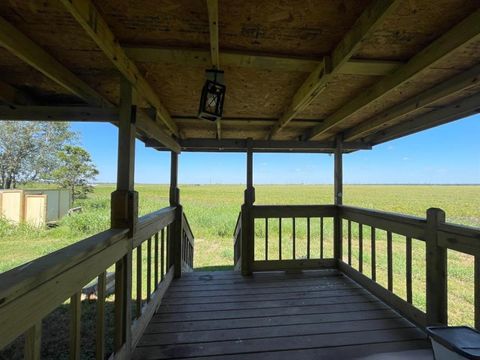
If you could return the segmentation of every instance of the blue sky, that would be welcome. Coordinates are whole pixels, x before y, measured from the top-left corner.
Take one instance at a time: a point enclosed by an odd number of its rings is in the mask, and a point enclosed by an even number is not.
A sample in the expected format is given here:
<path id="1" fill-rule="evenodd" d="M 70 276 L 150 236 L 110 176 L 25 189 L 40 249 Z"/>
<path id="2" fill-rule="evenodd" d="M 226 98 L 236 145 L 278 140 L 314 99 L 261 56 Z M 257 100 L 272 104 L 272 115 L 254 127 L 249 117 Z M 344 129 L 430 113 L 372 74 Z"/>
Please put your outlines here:
<path id="1" fill-rule="evenodd" d="M 388 184 L 403 183 L 443 183 L 448 184 L 457 183 L 480 184 L 480 114 L 464 119 L 374 147 L 375 148 L 344 155 L 344 183 L 384 183 Z M 254 154 L 254 183 L 259 184 L 321 184 L 333 182 L 333 157 L 326 154 Z M 238 184 L 245 182 L 245 155 L 236 153 L 181 153 L 179 171 L 179 182 L 185 184 L 233 183 Z M 102 123 L 73 123 L 72 128 L 80 133 L 80 142 L 90 153 L 100 172 L 97 182 L 116 182 L 116 166 L 117 130 L 113 125 Z M 169 183 L 170 154 L 166 152 L 159 152 L 145 147 L 142 142 L 137 141 L 136 154 L 136 170 L 135 175 L 137 183 Z"/>

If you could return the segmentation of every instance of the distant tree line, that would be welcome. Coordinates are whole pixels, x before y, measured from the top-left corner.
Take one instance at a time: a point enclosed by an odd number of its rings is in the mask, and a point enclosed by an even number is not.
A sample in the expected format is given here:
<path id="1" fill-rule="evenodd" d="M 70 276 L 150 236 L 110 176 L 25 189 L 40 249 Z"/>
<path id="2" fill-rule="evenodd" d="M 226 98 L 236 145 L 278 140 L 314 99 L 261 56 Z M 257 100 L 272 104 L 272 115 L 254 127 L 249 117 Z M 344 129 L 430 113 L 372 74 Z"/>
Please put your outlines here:
<path id="1" fill-rule="evenodd" d="M 98 173 L 96 166 L 94 165 L 88 152 L 76 144 L 79 135 L 71 130 L 68 122 L 34 122 L 0 121 L 0 189 L 15 189 L 18 185 L 30 182 L 42 182 L 58 184 L 60 187 L 70 189 L 74 200 L 83 197 L 93 189 L 90 184 Z"/>

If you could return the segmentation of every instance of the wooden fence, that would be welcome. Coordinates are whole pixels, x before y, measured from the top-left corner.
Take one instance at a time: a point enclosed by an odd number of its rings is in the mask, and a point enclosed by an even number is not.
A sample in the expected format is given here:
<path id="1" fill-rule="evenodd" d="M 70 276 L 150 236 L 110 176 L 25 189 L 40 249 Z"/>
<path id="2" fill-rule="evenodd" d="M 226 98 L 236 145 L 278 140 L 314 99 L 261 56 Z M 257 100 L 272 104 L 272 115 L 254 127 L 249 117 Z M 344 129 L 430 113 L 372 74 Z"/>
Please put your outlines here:
<path id="1" fill-rule="evenodd" d="M 129 238 L 127 229 L 110 229 L 21 266 L 0 275 L 0 350 L 23 334 L 25 335 L 25 359 L 39 359 L 41 351 L 41 321 L 69 298 L 70 317 L 69 350 L 71 359 L 80 359 L 81 293 L 83 287 L 93 279 L 98 277 L 96 313 L 96 358 L 104 360 L 105 356 L 105 322 L 106 270 L 112 266 L 116 265 L 115 290 L 115 299 L 114 358 L 129 358 L 131 350 L 135 347 L 148 323 L 159 305 L 174 276 L 174 261 L 180 257 L 184 270 L 191 270 L 193 262 L 193 235 L 184 214 L 181 219 L 182 236 L 175 236 L 173 229 L 176 222 L 176 207 L 169 207 L 139 218 L 133 236 Z M 136 254 L 136 296 L 134 297 L 132 286 L 132 254 Z M 174 253 L 174 242 L 181 240 L 181 254 Z M 146 276 L 146 300 L 141 297 L 145 292 L 142 285 Z M 119 269 L 126 262 L 120 261 L 126 257 L 128 266 L 123 269 Z M 146 248 L 146 270 L 143 264 L 145 246 Z M 130 315 L 133 308 L 135 313 Z"/>

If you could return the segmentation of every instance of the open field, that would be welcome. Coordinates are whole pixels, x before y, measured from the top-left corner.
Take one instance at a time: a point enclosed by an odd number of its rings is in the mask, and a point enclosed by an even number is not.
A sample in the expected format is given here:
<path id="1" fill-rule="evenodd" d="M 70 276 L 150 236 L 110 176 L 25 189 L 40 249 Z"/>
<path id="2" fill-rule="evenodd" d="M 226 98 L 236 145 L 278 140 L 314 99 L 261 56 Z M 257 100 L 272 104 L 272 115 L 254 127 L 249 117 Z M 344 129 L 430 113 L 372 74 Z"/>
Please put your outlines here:
<path id="1" fill-rule="evenodd" d="M 195 268 L 223 268 L 231 266 L 233 261 L 233 246 L 232 235 L 243 198 L 243 185 L 183 185 L 181 189 L 181 200 L 195 236 Z M 113 185 L 98 185 L 92 195 L 76 204 L 83 207 L 83 213 L 62 219 L 58 227 L 50 229 L 33 229 L 25 225 L 15 227 L 0 221 L 0 273 L 108 228 L 109 224 L 109 196 L 113 189 Z M 412 186 L 346 185 L 344 191 L 344 204 L 420 216 L 424 217 L 427 207 L 439 207 L 446 211 L 447 221 L 451 222 L 480 227 L 480 186 Z M 453 323 L 472 323 L 473 307 L 473 257 L 449 253 L 449 302 L 453 305 L 450 310 L 450 316 Z M 264 185 L 256 186 L 257 204 L 327 204 L 332 202 L 333 187 L 328 185 Z M 140 185 L 136 187 L 140 194 L 140 215 L 168 206 L 168 185 Z M 414 246 L 414 304 L 422 309 L 425 305 L 424 290 L 425 283 L 424 246 L 417 242 Z M 394 237 L 394 291 L 401 296 L 405 296 L 404 283 L 405 239 Z M 377 279 L 381 284 L 386 284 L 386 236 L 379 231 L 377 237 Z M 305 237 L 305 229 L 301 222 L 297 225 L 297 238 L 300 244 Z M 368 276 L 368 241 L 364 241 L 364 267 Z M 261 225 L 256 232 L 260 243 L 263 235 Z M 353 228 L 353 243 L 356 244 L 357 229 Z M 269 250 L 272 254 L 277 253 L 274 243 Z M 356 249 L 354 245 L 353 264 L 357 261 Z M 331 231 L 326 231 L 327 239 L 331 238 Z M 286 243 L 288 231 L 287 225 L 284 238 Z M 283 251 L 290 251 L 287 243 Z M 326 257 L 332 250 L 327 247 Z M 275 238 L 275 228 L 270 237 Z"/>

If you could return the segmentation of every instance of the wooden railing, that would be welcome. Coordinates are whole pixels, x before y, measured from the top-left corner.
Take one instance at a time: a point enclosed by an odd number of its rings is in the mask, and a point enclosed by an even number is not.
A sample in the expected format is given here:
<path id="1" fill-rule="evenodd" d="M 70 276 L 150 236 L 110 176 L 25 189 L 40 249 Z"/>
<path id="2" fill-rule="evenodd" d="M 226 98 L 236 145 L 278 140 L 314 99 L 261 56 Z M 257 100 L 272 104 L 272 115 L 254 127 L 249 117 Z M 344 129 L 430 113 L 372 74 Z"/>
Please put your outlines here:
<path id="1" fill-rule="evenodd" d="M 448 324 L 447 300 L 448 296 L 447 249 L 475 256 L 475 293 L 474 297 L 475 321 L 476 328 L 480 328 L 480 272 L 479 268 L 480 252 L 480 229 L 445 223 L 445 212 L 439 209 L 428 209 L 426 218 L 421 218 L 345 206 L 341 206 L 339 213 L 343 222 L 343 255 L 339 262 L 339 268 L 349 276 L 415 323 L 421 326 L 436 324 Z M 382 250 L 386 252 L 386 280 L 378 278 L 378 260 L 380 256 L 378 246 L 379 233 L 384 234 L 385 246 Z M 394 278 L 394 247 L 397 263 L 400 256 L 401 247 L 403 247 L 405 262 L 404 267 L 405 271 L 404 278 Z M 424 272 L 426 288 L 412 286 L 412 275 Z M 423 311 L 412 303 L 416 291 L 421 291 L 420 297 L 426 299 Z M 413 268 L 413 258 L 420 255 L 424 257 L 421 269 Z M 394 290 L 395 281 L 404 284 L 404 289 L 396 294 Z M 413 251 L 414 246 L 420 248 L 423 255 Z M 368 255 L 369 270 L 365 268 L 365 259 Z M 369 249 L 368 254 L 363 253 L 365 246 Z M 381 280 L 386 286 L 380 284 Z"/>
<path id="2" fill-rule="evenodd" d="M 336 207 L 331 205 L 319 206 L 308 206 L 304 205 L 292 206 L 269 206 L 261 205 L 252 207 L 251 212 L 255 229 L 253 243 L 254 250 L 253 254 L 252 271 L 286 270 L 293 269 L 306 269 L 326 267 L 332 267 L 336 264 L 331 255 L 328 259 L 325 255 L 326 235 L 326 219 L 333 219 L 336 215 Z M 271 245 L 272 237 L 276 238 L 275 243 Z M 262 232 L 263 237 L 257 235 Z M 299 226 L 302 221 L 302 230 Z"/>
<path id="3" fill-rule="evenodd" d="M 325 205 L 321 206 L 249 206 L 243 205 L 234 233 L 234 259 L 237 269 L 241 264 L 243 273 L 255 271 L 302 269 L 317 269 L 327 267 L 338 268 L 419 326 L 448 323 L 447 300 L 448 296 L 447 249 L 474 256 L 474 312 L 475 326 L 480 329 L 480 229 L 446 223 L 444 211 L 437 209 L 428 209 L 426 218 L 422 218 L 346 206 Z M 306 228 L 302 238 L 304 254 L 298 251 L 299 224 L 303 218 L 302 226 Z M 394 265 L 399 263 L 404 258 L 404 273 L 400 279 L 394 270 Z M 326 236 L 332 242 L 328 254 L 324 253 Z M 414 285 L 414 277 L 423 276 L 422 283 Z M 332 229 L 324 228 L 327 218 Z M 248 231 L 252 236 L 241 236 Z M 251 216 L 244 216 L 245 209 Z M 243 271 L 244 265 L 248 268 L 248 272 Z M 317 232 L 312 234 L 316 226 Z"/>
<path id="4" fill-rule="evenodd" d="M 174 276 L 173 263 L 172 229 L 175 222 L 176 207 L 169 207 L 139 218 L 133 236 L 129 237 L 128 229 L 112 229 L 108 230 L 4 273 L 0 275 L 0 351 L 24 334 L 25 351 L 25 359 L 40 359 L 41 345 L 42 320 L 60 306 L 68 306 L 70 310 L 69 354 L 71 359 L 80 359 L 81 298 L 82 288 L 97 277 L 96 325 L 95 329 L 96 359 L 104 359 L 106 331 L 105 313 L 107 270 L 116 264 L 115 297 L 114 358 L 129 358 L 131 351 L 135 346 L 149 321 L 158 307 L 163 296 Z M 184 235 L 182 257 L 185 267 L 191 269 L 193 262 L 193 235 L 184 215 L 181 220 Z M 134 269 L 136 273 L 135 293 L 132 288 L 135 281 L 131 276 Z M 119 269 L 125 262 L 119 260 L 127 258 L 129 266 Z"/>
<path id="5" fill-rule="evenodd" d="M 235 271 L 240 269 L 241 261 L 241 239 L 242 233 L 241 235 L 242 212 L 240 212 L 237 219 L 235 229 L 233 235 L 234 257 L 234 267 Z"/>
<path id="6" fill-rule="evenodd" d="M 194 244 L 194 236 L 188 221 L 184 213 L 182 213 L 182 247 L 181 251 L 182 257 L 181 256 L 182 262 L 182 271 L 186 272 L 193 271 L 193 266 Z"/>

